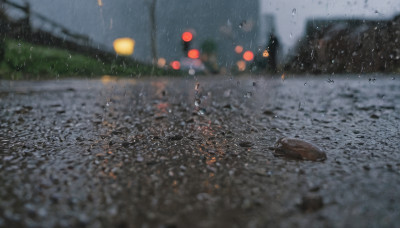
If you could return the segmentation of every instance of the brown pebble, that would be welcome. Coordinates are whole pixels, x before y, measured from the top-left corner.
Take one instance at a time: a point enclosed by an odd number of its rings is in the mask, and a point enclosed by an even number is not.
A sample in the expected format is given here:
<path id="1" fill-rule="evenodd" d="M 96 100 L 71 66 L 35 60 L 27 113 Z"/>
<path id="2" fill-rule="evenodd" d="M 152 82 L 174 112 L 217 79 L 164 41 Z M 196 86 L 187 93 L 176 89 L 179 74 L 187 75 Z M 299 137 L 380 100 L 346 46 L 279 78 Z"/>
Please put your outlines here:
<path id="1" fill-rule="evenodd" d="M 326 154 L 320 149 L 316 146 L 308 142 L 299 139 L 289 138 L 284 137 L 278 140 L 274 147 L 274 151 L 276 156 L 282 156 L 286 158 L 302 160 L 318 161 L 322 161 L 326 159 Z"/>

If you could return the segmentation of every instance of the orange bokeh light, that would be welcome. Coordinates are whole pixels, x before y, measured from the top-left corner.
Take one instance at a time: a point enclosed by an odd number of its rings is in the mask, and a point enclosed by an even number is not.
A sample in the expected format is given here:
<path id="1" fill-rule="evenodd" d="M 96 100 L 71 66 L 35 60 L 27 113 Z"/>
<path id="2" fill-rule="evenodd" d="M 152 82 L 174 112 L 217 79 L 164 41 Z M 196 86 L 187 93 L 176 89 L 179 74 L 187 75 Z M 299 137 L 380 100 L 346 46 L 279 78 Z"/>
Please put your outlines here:
<path id="1" fill-rule="evenodd" d="M 192 49 L 188 51 L 188 57 L 192 59 L 198 59 L 200 55 L 200 54 L 199 50 L 195 49 Z"/>
<path id="2" fill-rule="evenodd" d="M 234 50 L 236 50 L 234 51 L 238 54 L 242 53 L 243 49 L 243 47 L 239 45 L 237 45 Z"/>
<path id="3" fill-rule="evenodd" d="M 269 54 L 267 50 L 264 50 L 262 55 L 264 55 L 262 56 L 266 58 L 269 57 Z"/>
<path id="4" fill-rule="evenodd" d="M 159 58 L 157 62 L 157 65 L 162 68 L 163 67 L 164 67 L 166 63 L 166 59 L 164 58 Z"/>
<path id="5" fill-rule="evenodd" d="M 246 65 L 245 61 L 241 60 L 239 60 L 236 64 L 238 68 L 239 71 L 244 71 L 246 69 Z"/>
<path id="6" fill-rule="evenodd" d="M 243 58 L 244 60 L 248 61 L 252 61 L 254 59 L 254 55 L 252 51 L 246 51 L 245 53 L 244 51 Z"/>
<path id="7" fill-rule="evenodd" d="M 181 65 L 179 61 L 174 61 L 170 63 L 171 67 L 175 70 L 179 70 Z"/>
<path id="8" fill-rule="evenodd" d="M 193 38 L 193 34 L 190 32 L 184 32 L 182 35 L 182 40 L 185 42 L 190 42 Z"/>

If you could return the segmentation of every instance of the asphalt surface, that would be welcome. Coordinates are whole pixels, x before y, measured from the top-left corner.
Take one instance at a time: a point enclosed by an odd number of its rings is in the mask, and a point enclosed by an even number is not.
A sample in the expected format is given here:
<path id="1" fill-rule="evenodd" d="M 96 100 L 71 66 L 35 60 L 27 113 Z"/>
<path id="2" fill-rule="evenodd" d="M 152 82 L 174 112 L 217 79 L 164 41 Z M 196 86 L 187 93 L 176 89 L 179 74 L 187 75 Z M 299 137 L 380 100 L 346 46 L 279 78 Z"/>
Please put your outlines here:
<path id="1" fill-rule="evenodd" d="M 233 78 L 229 76 L 114 80 L 108 77 L 97 80 L 26 81 L 0 81 L 0 227 L 397 227 L 400 221 L 400 77 L 396 75 L 351 75 L 347 76 L 294 77 L 289 75 L 285 78 L 253 77 Z M 326 161 L 303 161 L 274 156 L 273 147 L 280 137 L 298 138 L 314 144 L 326 153 Z"/>

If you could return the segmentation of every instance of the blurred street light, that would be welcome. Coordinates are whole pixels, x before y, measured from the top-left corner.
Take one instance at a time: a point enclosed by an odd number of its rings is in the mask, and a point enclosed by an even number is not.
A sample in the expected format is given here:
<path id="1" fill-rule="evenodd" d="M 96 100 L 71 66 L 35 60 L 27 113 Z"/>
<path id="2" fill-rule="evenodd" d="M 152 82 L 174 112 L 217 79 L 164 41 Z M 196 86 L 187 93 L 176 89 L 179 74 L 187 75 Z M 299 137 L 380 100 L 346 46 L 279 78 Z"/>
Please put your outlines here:
<path id="1" fill-rule="evenodd" d="M 190 42 L 193 38 L 193 34 L 190 32 L 184 32 L 182 35 L 182 40 L 185 42 Z"/>
<path id="2" fill-rule="evenodd" d="M 244 71 L 246 68 L 246 62 L 242 60 L 238 60 L 236 64 L 239 71 Z"/>
<path id="3" fill-rule="evenodd" d="M 123 55 L 128 56 L 133 54 L 134 50 L 135 41 L 133 39 L 125 37 L 126 38 L 119 38 L 114 40 L 113 45 L 115 52 L 119 55 Z"/>
<path id="4" fill-rule="evenodd" d="M 235 50 L 236 53 L 239 54 L 243 52 L 243 47 L 241 45 L 237 45 L 234 50 Z"/>
<path id="5" fill-rule="evenodd" d="M 179 70 L 181 66 L 180 62 L 178 61 L 172 61 L 170 64 L 173 69 L 175 70 Z"/>
<path id="6" fill-rule="evenodd" d="M 254 55 L 252 51 L 246 51 L 245 53 L 244 51 L 243 58 L 245 61 L 252 61 L 254 59 Z"/>
<path id="7" fill-rule="evenodd" d="M 166 64 L 166 59 L 164 58 L 159 58 L 157 62 L 158 67 L 163 68 Z"/>
<path id="8" fill-rule="evenodd" d="M 183 42 L 183 50 L 185 54 L 188 53 L 188 52 L 190 48 L 191 42 L 193 38 L 193 34 L 190 32 L 187 31 L 183 33 L 181 37 Z"/>
<path id="9" fill-rule="evenodd" d="M 198 59 L 200 55 L 200 54 L 199 50 L 195 49 L 192 49 L 188 51 L 188 57 L 192 59 Z"/>
<path id="10" fill-rule="evenodd" d="M 264 59 L 265 58 L 269 57 L 269 54 L 267 50 L 264 50 L 262 56 L 263 54 Z"/>

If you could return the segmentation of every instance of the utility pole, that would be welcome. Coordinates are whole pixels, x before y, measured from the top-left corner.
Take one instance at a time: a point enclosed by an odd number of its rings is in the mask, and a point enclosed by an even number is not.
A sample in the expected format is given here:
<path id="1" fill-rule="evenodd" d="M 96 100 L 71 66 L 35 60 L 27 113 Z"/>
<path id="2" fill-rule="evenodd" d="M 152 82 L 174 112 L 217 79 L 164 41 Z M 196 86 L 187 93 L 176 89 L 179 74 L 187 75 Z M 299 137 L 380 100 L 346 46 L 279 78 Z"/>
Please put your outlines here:
<path id="1" fill-rule="evenodd" d="M 157 47 L 156 21 L 156 15 L 155 10 L 156 12 L 156 6 L 157 0 L 151 0 L 150 6 L 149 9 L 150 12 L 149 12 L 151 28 L 151 35 L 150 33 L 151 41 L 151 45 L 152 63 L 155 64 L 156 64 L 158 59 L 157 52 Z"/>

